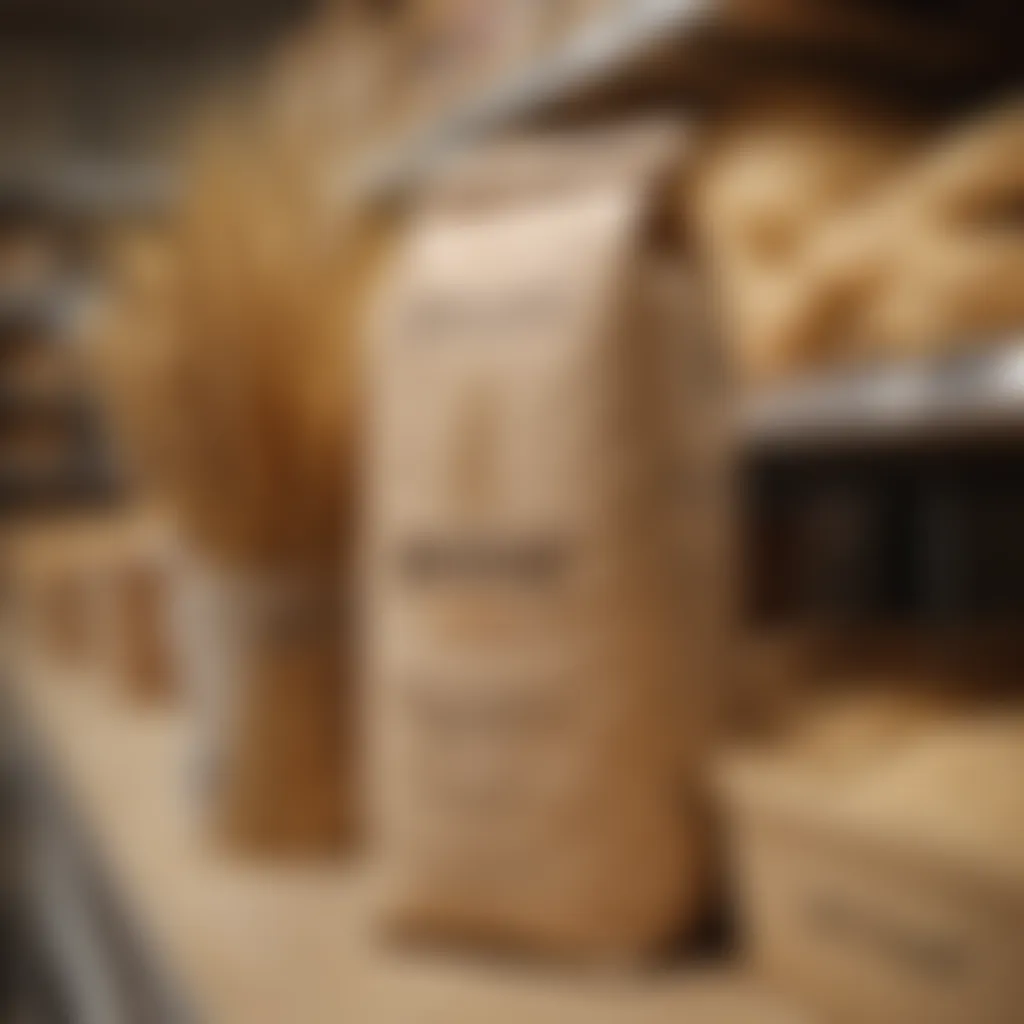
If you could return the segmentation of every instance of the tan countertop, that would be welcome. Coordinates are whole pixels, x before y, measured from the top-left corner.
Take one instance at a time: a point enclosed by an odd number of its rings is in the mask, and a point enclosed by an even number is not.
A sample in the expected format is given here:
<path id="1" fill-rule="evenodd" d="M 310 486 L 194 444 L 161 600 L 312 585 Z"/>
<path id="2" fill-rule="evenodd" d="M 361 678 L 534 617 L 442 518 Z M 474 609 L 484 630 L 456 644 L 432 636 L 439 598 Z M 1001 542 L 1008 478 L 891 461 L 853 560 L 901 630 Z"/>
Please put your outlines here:
<path id="1" fill-rule="evenodd" d="M 631 1024 L 789 1024 L 808 1019 L 765 994 L 734 968 L 677 967 L 650 972 L 612 974 L 538 968 L 396 950 L 373 932 L 363 871 L 340 865 L 282 868 L 239 864 L 205 845 L 190 816 L 183 783 L 185 725 L 181 711 L 132 707 L 87 680 L 62 678 L 38 671 L 21 673 L 12 686 L 32 726 L 50 770 L 72 802 L 119 897 L 162 964 L 202 1020 L 232 1024 Z"/>

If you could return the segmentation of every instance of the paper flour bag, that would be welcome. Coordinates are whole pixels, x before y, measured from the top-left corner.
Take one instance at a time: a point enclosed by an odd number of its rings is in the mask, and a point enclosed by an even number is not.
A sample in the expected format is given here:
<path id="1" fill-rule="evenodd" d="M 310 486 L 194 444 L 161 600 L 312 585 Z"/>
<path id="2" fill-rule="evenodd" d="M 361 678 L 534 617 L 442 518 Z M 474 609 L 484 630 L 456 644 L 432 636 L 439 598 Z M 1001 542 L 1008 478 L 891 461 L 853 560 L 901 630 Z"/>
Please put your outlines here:
<path id="1" fill-rule="evenodd" d="M 351 836 L 347 786 L 347 716 L 340 685 L 342 651 L 336 583 L 329 574 L 311 575 L 305 568 L 277 567 L 262 571 L 231 569 L 183 549 L 177 569 L 175 619 L 178 646 L 189 693 L 191 730 L 187 762 L 190 794 L 200 827 L 211 840 L 235 853 L 273 859 L 310 859 L 335 855 Z"/>
<path id="2" fill-rule="evenodd" d="M 678 132 L 661 125 L 500 146 L 453 169 L 436 187 L 401 256 L 375 328 L 372 366 L 370 719 L 372 724 L 372 805 L 390 921 L 407 932 L 475 940 L 574 957 L 632 957 L 679 933 L 696 916 L 702 856 L 696 760 L 708 730 L 705 706 L 721 592 L 721 446 L 713 442 L 714 369 L 687 316 L 686 266 L 665 204 L 681 152 Z"/>

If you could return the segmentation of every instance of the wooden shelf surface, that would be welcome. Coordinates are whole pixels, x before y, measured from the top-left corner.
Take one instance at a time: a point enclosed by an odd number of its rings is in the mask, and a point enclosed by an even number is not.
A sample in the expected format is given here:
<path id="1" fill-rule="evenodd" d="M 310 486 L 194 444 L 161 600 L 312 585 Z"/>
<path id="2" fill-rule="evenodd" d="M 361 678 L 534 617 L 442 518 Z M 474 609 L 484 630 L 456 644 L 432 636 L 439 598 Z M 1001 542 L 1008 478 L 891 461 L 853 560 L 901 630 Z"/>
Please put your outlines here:
<path id="1" fill-rule="evenodd" d="M 172 710 L 133 707 L 94 681 L 38 672 L 22 672 L 10 686 L 40 756 L 67 795 L 108 878 L 116 880 L 118 903 L 132 920 L 128 923 L 199 1020 L 232 1024 L 340 1024 L 578 1024 L 797 1024 L 808 1019 L 764 992 L 735 967 L 682 966 L 653 972 L 591 973 L 396 950 L 374 932 L 366 871 L 358 866 L 329 865 L 285 868 L 242 864 L 210 848 L 197 829 L 182 785 L 186 730 L 182 715 Z"/>

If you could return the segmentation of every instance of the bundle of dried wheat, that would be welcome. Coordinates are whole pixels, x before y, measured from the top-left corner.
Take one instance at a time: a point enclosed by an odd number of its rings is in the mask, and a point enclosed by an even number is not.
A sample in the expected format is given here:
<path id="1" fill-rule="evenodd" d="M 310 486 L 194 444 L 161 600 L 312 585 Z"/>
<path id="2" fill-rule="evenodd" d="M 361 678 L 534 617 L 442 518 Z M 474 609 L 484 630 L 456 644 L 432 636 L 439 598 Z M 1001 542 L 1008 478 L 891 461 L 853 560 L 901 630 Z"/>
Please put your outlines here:
<path id="1" fill-rule="evenodd" d="M 342 723 L 345 668 L 341 597 L 353 544 L 359 387 L 356 330 L 390 231 L 378 215 L 338 201 L 336 183 L 355 162 L 356 115 L 338 138 L 326 136 L 313 89 L 303 105 L 299 72 L 285 62 L 256 100 L 225 103 L 199 133 L 182 209 L 168 231 L 121 246 L 119 286 L 98 347 L 116 418 L 135 472 L 174 512 L 188 550 L 182 604 L 202 606 L 183 634 L 207 739 L 203 752 L 205 789 L 216 830 L 249 849 L 318 849 L 338 839 L 345 814 Z"/>

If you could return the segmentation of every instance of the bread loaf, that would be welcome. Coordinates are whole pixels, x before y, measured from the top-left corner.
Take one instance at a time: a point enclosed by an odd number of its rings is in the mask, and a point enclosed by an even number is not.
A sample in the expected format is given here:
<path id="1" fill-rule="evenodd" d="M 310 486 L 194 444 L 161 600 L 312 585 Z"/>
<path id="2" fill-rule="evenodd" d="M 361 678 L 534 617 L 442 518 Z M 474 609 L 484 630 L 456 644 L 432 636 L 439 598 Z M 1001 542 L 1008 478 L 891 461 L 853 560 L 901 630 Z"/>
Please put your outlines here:
<path id="1" fill-rule="evenodd" d="M 921 128 L 838 100 L 780 93 L 759 98 L 712 126 L 699 172 L 687 186 L 697 236 L 710 263 L 726 334 L 743 377 L 754 382 L 790 371 L 806 347 L 792 344 L 793 321 L 817 300 L 825 274 L 818 265 L 817 252 L 822 234 L 836 221 L 849 213 L 853 218 L 873 194 L 884 185 L 920 143 Z"/>

